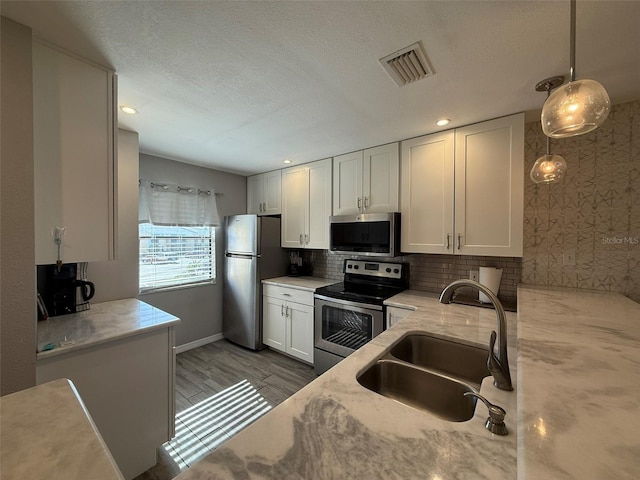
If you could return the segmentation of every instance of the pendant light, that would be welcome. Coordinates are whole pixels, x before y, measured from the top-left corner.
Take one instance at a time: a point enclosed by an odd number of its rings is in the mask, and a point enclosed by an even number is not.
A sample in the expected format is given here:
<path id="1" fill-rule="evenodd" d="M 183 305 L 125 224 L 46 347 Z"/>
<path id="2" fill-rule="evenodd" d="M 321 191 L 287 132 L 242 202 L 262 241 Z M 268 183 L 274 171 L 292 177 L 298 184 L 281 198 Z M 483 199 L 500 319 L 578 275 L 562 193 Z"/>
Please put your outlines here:
<path id="1" fill-rule="evenodd" d="M 575 81 L 575 48 L 576 26 L 576 0 L 571 0 L 570 59 L 570 82 L 558 89 L 548 98 L 543 107 L 541 117 L 542 128 L 546 136 L 561 138 L 585 134 L 599 127 L 607 118 L 610 108 L 610 99 L 604 87 L 599 83 L 593 80 L 586 79 Z"/>
<path id="2" fill-rule="evenodd" d="M 537 159 L 530 173 L 530 177 L 534 183 L 556 183 L 562 180 L 566 172 L 567 166 L 565 159 L 562 156 L 550 154 L 550 138 L 546 135 L 546 154 Z M 535 87 L 536 91 L 547 91 L 547 103 L 551 95 L 551 91 L 564 83 L 564 76 L 557 76 L 548 78 L 537 83 Z"/>

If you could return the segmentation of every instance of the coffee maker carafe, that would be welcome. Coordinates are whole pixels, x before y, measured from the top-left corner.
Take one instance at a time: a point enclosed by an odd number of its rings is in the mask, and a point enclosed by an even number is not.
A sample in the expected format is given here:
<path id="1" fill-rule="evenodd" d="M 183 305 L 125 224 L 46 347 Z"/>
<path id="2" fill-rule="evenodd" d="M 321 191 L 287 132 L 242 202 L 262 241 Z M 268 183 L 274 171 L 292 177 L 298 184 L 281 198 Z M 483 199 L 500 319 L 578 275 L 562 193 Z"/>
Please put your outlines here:
<path id="1" fill-rule="evenodd" d="M 49 316 L 54 316 L 84 311 L 90 308 L 89 300 L 95 295 L 95 287 L 93 283 L 86 280 L 86 263 L 70 263 L 59 265 L 48 265 L 38 266 L 38 292 L 42 298 Z M 79 272 L 81 279 L 77 279 Z"/>

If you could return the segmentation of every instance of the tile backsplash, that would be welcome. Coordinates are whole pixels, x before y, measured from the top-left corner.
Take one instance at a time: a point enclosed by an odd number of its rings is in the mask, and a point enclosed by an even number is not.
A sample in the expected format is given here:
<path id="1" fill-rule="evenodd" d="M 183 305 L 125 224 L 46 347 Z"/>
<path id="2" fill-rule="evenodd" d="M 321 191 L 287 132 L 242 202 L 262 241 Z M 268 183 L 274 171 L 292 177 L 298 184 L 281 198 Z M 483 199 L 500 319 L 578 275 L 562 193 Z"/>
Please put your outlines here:
<path id="1" fill-rule="evenodd" d="M 501 268 L 503 272 L 498 296 L 502 300 L 515 301 L 517 285 L 520 281 L 522 268 L 521 258 L 504 257 L 412 254 L 397 257 L 391 260 L 395 262 L 407 262 L 410 267 L 410 289 L 439 293 L 448 283 L 461 278 L 469 278 L 469 270 L 478 270 L 480 266 L 489 266 Z M 314 276 L 322 277 L 341 281 L 343 277 L 342 271 L 344 259 L 349 258 L 359 258 L 353 255 L 330 254 L 327 250 L 306 251 L 305 253 L 314 265 Z"/>
<path id="2" fill-rule="evenodd" d="M 560 184 L 536 185 L 527 176 L 537 157 L 545 153 L 546 141 L 539 122 L 527 124 L 525 132 L 525 163 L 524 256 L 522 266 L 522 279 L 523 283 L 614 291 L 640 302 L 640 101 L 613 106 L 609 117 L 599 129 L 582 136 L 551 141 L 551 152 L 564 156 L 568 166 L 565 179 Z"/>

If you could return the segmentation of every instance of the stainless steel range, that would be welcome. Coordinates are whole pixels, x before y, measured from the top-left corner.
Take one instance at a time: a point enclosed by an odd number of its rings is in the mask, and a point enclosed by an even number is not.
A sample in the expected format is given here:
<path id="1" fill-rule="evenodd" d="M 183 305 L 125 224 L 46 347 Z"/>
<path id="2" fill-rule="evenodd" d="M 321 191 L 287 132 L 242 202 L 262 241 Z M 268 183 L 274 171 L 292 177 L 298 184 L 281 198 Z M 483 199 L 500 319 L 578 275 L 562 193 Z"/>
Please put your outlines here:
<path id="1" fill-rule="evenodd" d="M 314 363 L 316 375 L 323 373 L 385 330 L 385 308 L 382 302 L 408 288 L 408 264 L 398 263 L 345 259 L 343 268 L 345 281 L 317 289 L 315 295 L 314 342 Z"/>

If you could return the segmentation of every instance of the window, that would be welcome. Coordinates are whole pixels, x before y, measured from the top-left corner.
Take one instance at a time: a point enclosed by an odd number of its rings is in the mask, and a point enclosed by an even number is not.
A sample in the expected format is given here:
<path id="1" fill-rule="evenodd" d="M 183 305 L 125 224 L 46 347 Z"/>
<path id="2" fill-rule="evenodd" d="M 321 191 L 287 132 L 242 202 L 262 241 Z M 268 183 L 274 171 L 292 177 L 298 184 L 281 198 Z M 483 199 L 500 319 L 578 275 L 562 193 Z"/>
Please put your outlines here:
<path id="1" fill-rule="evenodd" d="M 153 225 L 149 223 L 141 223 L 139 227 L 139 265 L 140 269 L 139 284 L 140 292 L 150 291 L 166 288 L 205 283 L 214 283 L 216 275 L 215 254 L 215 227 L 195 227 L 163 226 Z"/>

